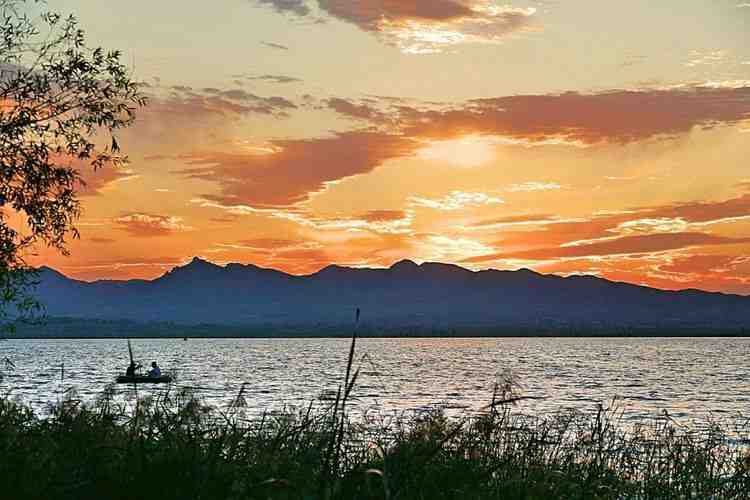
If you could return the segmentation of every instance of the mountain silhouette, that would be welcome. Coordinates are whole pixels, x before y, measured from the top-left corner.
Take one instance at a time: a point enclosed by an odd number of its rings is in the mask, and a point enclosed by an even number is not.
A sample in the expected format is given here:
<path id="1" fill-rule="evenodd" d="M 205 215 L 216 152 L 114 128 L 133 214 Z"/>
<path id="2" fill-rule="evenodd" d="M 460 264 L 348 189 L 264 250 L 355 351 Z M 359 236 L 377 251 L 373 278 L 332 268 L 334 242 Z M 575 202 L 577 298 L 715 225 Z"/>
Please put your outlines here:
<path id="1" fill-rule="evenodd" d="M 542 327 L 625 328 L 629 327 L 739 329 L 750 325 L 750 297 L 693 290 L 667 291 L 588 276 L 543 275 L 527 269 L 512 271 L 491 270 L 473 271 L 455 265 L 430 262 L 419 264 L 404 259 L 385 269 L 355 268 L 331 265 L 307 276 L 295 276 L 276 270 L 241 264 L 217 265 L 196 257 L 189 264 L 176 267 L 154 280 L 103 281 L 87 282 L 71 279 L 50 268 L 41 268 L 37 296 L 46 306 L 48 316 L 104 320 L 163 321 L 187 324 L 294 326 L 351 325 L 353 308 L 361 307 L 366 324 L 391 328 L 414 326 L 437 328 L 485 328 Z"/>

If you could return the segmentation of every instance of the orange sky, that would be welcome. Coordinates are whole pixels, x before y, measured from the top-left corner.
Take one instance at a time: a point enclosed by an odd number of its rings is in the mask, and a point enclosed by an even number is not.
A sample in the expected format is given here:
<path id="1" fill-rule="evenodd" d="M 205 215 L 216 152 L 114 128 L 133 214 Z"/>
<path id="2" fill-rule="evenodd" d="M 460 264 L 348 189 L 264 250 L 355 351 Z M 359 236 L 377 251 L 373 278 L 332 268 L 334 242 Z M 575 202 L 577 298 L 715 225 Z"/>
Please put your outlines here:
<path id="1" fill-rule="evenodd" d="M 83 172 L 89 183 L 83 194 L 84 213 L 78 225 L 82 238 L 70 242 L 70 257 L 40 247 L 29 260 L 81 279 L 155 277 L 197 255 L 218 263 L 249 263 L 305 274 L 331 263 L 356 266 L 386 266 L 399 259 L 451 262 L 474 269 L 530 267 L 541 272 L 584 273 L 665 288 L 699 288 L 750 294 L 750 39 L 750 8 L 744 2 L 684 0 L 679 11 L 653 1 L 601 2 L 454 0 L 373 1 L 307 0 L 224 0 L 211 9 L 169 0 L 157 3 L 136 0 L 124 17 L 112 16 L 102 1 L 72 0 L 64 6 L 79 16 L 93 43 L 122 49 L 137 78 L 145 82 L 151 103 L 119 141 L 132 160 L 127 169 Z"/>

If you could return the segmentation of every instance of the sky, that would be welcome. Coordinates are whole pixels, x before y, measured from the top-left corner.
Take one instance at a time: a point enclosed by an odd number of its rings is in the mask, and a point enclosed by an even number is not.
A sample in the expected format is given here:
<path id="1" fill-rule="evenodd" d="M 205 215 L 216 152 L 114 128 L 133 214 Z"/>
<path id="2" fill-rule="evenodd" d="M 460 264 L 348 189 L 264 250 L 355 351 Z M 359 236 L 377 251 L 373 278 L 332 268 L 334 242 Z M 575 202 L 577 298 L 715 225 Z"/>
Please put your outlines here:
<path id="1" fill-rule="evenodd" d="M 221 0 L 214 2 L 132 0 L 117 12 L 100 0 L 49 0 L 50 8 L 77 15 L 92 45 L 117 48 L 150 99 L 133 126 L 119 137 L 131 163 L 122 169 L 83 170 L 81 238 L 69 242 L 70 256 L 39 246 L 29 261 L 83 280 L 153 278 L 198 256 L 217 263 L 242 262 L 304 275 L 333 264 L 382 268 L 402 259 L 453 263 L 472 269 L 533 269 L 541 273 L 586 274 L 668 289 L 694 288 L 750 295 L 750 4 L 741 0 L 683 0 L 679 2 L 567 0 L 511 1 L 473 0 Z"/>

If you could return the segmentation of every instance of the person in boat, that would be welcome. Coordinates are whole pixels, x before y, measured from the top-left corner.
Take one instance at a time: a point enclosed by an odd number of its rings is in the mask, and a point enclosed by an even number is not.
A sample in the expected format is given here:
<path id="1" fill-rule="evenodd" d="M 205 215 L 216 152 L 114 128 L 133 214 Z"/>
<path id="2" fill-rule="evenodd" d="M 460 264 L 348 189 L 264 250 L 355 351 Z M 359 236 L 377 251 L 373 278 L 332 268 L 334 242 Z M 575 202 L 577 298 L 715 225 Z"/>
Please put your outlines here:
<path id="1" fill-rule="evenodd" d="M 135 372 L 138 368 L 142 368 L 140 364 L 137 364 L 133 361 L 131 361 L 130 364 L 126 370 L 126 376 L 130 377 L 134 377 L 135 376 Z"/>
<path id="2" fill-rule="evenodd" d="M 161 371 L 156 362 L 155 361 L 151 364 L 152 368 L 149 370 L 148 375 L 149 377 L 156 378 L 161 377 Z"/>

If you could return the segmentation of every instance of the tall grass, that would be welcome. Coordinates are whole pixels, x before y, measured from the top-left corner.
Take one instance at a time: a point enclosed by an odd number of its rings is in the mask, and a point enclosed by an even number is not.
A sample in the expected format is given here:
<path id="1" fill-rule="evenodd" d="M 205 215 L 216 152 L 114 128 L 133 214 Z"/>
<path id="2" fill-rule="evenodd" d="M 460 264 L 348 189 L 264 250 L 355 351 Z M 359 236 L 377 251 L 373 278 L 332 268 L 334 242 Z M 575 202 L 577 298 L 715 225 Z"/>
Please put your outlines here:
<path id="1" fill-rule="evenodd" d="M 750 435 L 745 428 L 729 428 L 718 422 L 696 431 L 679 426 L 667 417 L 630 426 L 621 425 L 622 413 L 602 406 L 593 417 L 574 412 L 532 417 L 516 412 L 510 403 L 523 397 L 510 376 L 498 384 L 484 414 L 462 419 L 450 418 L 438 410 L 421 414 L 351 416 L 347 409 L 359 372 L 355 365 L 356 333 L 354 334 L 343 379 L 332 404 L 245 418 L 244 387 L 227 410 L 210 408 L 189 392 L 169 390 L 154 398 L 142 398 L 131 408 L 117 403 L 112 385 L 106 388 L 96 402 L 87 406 L 70 395 L 53 406 L 50 416 L 42 419 L 25 406 L 8 399 L 0 399 L 0 499 L 130 499 L 140 496 L 157 499 L 500 499 L 750 499 Z"/>

